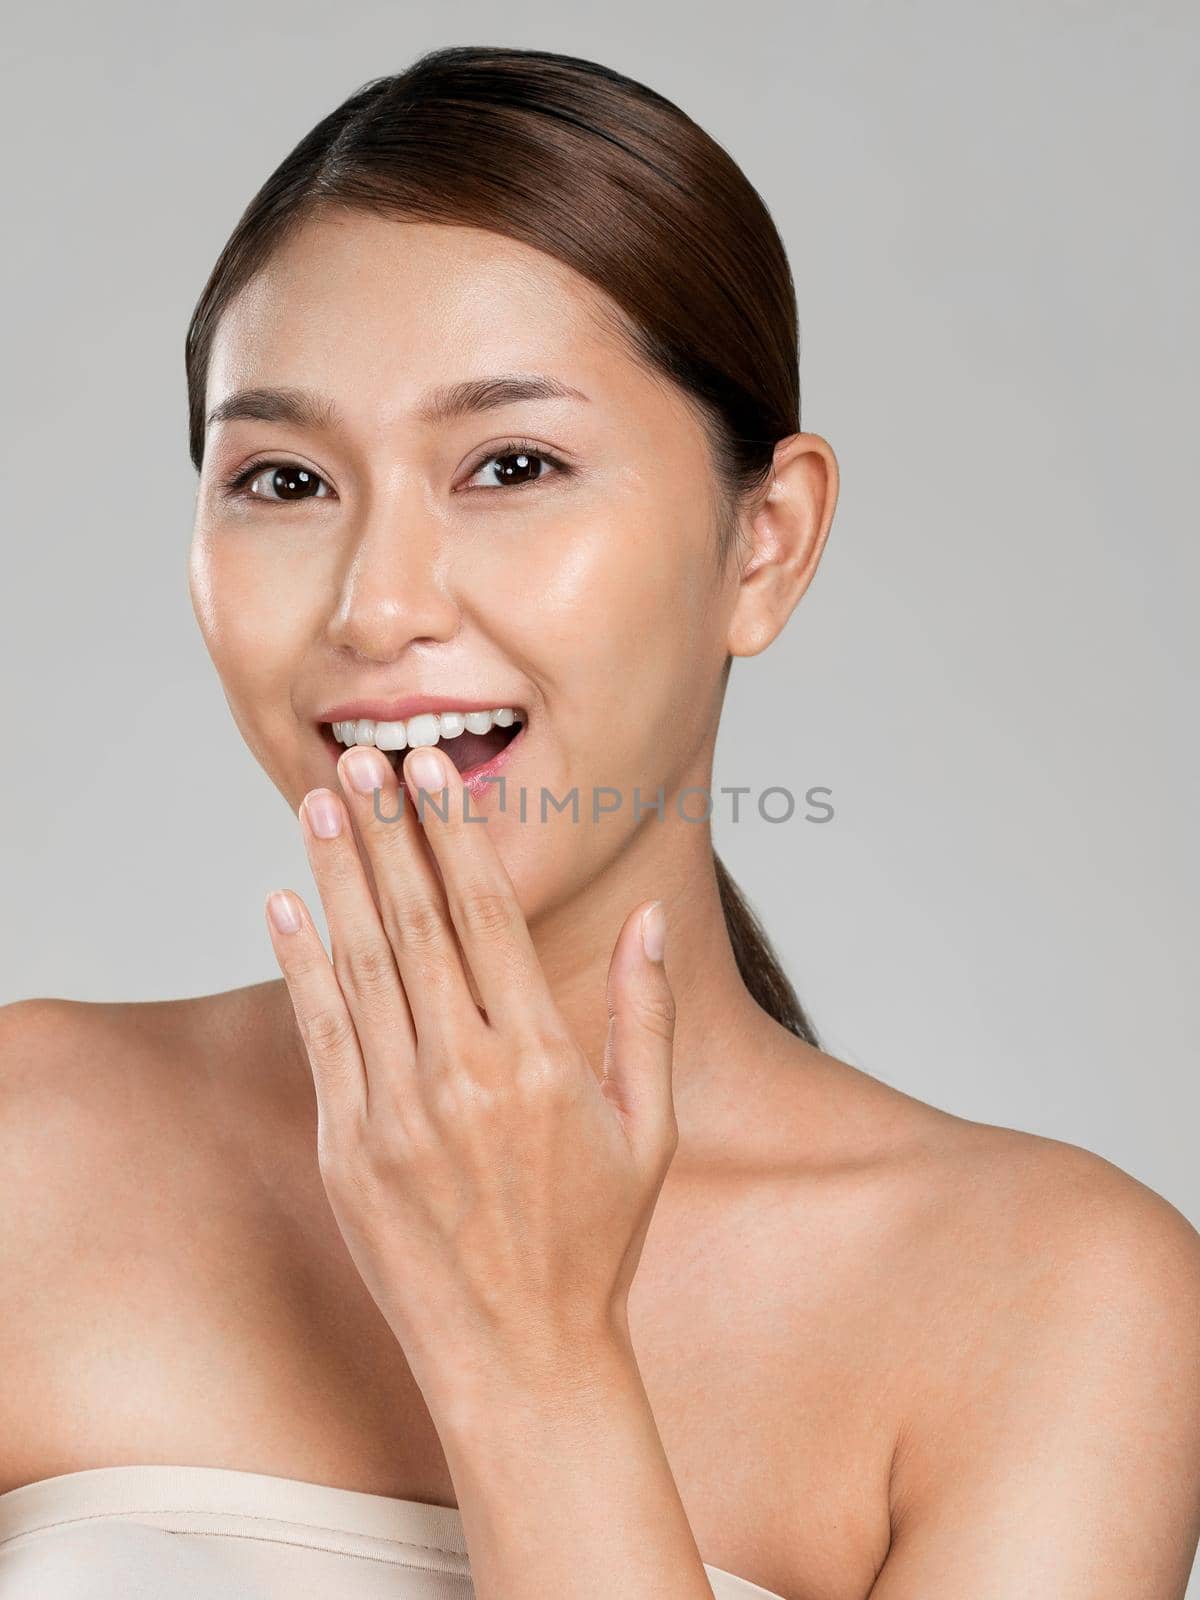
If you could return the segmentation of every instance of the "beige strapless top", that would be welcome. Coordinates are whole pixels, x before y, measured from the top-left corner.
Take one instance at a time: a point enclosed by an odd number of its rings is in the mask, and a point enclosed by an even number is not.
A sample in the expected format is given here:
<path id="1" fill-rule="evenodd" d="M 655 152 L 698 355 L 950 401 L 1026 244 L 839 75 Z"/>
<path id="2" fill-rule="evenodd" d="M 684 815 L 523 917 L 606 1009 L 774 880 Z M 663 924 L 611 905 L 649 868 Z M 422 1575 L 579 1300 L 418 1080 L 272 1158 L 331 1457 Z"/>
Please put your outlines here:
<path id="1" fill-rule="evenodd" d="M 4 1600 L 474 1600 L 462 1517 L 457 1509 L 251 1472 L 202 1466 L 124 1465 L 71 1472 L 24 1485 L 0 1495 L 0 1597 Z M 751 1581 L 705 1564 L 716 1600 L 782 1599 Z"/>

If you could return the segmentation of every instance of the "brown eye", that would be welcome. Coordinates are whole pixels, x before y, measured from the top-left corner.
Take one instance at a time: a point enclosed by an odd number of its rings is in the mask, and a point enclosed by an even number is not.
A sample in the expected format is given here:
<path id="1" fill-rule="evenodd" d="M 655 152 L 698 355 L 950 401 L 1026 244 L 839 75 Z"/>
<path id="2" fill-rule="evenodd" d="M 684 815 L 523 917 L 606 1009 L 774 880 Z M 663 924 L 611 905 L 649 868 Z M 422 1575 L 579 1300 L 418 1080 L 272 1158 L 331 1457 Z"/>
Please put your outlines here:
<path id="1" fill-rule="evenodd" d="M 468 484 L 469 488 L 478 477 L 484 481 L 473 485 L 478 488 L 519 487 L 536 484 L 549 476 L 569 474 L 569 469 L 556 457 L 521 441 L 511 441 L 479 462 Z"/>
<path id="2" fill-rule="evenodd" d="M 265 501 L 284 502 L 328 497 L 329 486 L 321 476 L 310 469 L 294 462 L 258 461 L 245 468 L 228 483 L 227 492 L 233 495 L 243 494 Z"/>
<path id="3" fill-rule="evenodd" d="M 544 464 L 540 457 L 524 452 L 492 457 L 489 465 L 493 462 L 497 463 L 495 478 L 498 483 L 507 484 L 535 481 L 541 476 L 540 468 Z"/>

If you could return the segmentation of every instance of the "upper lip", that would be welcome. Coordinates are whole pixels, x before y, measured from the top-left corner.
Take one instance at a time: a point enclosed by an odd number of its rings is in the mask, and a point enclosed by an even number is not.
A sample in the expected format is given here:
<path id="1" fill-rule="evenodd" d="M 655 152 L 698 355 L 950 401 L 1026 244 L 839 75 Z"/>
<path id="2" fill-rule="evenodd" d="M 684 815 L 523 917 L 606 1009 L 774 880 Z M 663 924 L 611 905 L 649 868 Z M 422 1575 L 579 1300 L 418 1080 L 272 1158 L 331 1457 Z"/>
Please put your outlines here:
<path id="1" fill-rule="evenodd" d="M 329 723 L 368 719 L 378 722 L 389 721 L 403 721 L 420 714 L 457 710 L 465 712 L 490 710 L 507 706 L 515 710 L 522 709 L 517 701 L 510 698 L 471 699 L 449 695 L 427 695 L 406 696 L 390 700 L 382 698 L 365 698 L 340 702 L 318 713 L 318 721 Z"/>

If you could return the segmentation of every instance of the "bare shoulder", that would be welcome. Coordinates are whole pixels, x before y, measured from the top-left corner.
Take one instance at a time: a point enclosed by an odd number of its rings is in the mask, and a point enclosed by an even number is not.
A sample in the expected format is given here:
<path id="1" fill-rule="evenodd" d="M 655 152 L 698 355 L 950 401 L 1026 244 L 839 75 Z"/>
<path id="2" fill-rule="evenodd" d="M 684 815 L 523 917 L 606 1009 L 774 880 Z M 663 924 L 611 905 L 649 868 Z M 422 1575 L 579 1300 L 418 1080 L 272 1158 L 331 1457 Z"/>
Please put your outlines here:
<path id="1" fill-rule="evenodd" d="M 182 1037 L 182 1018 L 174 1002 L 132 1003 L 78 1001 L 59 998 L 32 998 L 0 1006 L 0 1133 L 12 1157 L 14 1141 L 27 1148 L 27 1141 L 39 1127 L 59 1139 L 96 1130 L 91 1114 L 107 1099 L 109 1114 L 99 1126 L 118 1122 L 117 1113 L 127 1097 L 116 1093 L 120 1084 L 127 1087 L 161 1059 L 168 1040 Z"/>
<path id="2" fill-rule="evenodd" d="M 926 1222 L 940 1214 L 946 1223 L 946 1237 L 960 1244 L 965 1231 L 983 1227 L 1000 1248 L 1012 1244 L 1024 1255 L 1034 1246 L 1066 1248 L 1081 1267 L 1099 1247 L 1145 1233 L 1172 1238 L 1184 1250 L 1200 1249 L 1200 1234 L 1165 1197 L 1108 1159 L 1077 1144 L 1034 1133 L 959 1117 L 897 1094 L 911 1109 L 897 1124 L 907 1129 L 907 1138 L 896 1142 L 899 1165 Z M 1077 1247 L 1090 1243 L 1091 1251 L 1081 1256 Z"/>
<path id="3" fill-rule="evenodd" d="M 279 1015 L 278 983 L 265 983 L 208 995 L 155 1001 L 101 1002 L 42 997 L 23 999 L 0 1006 L 0 1098 L 11 1104 L 27 1093 L 54 1095 L 103 1083 L 105 1072 L 164 1069 L 178 1077 L 199 1058 L 248 1041 L 265 1017 Z"/>
<path id="4" fill-rule="evenodd" d="M 905 1292 L 892 1306 L 906 1355 L 897 1392 L 903 1397 L 890 1481 L 893 1548 L 874 1596 L 941 1595 L 938 1574 L 957 1573 L 962 1588 L 990 1597 L 1022 1585 L 1098 1595 L 1181 1593 L 1200 1529 L 1200 1234 L 1167 1198 L 1105 1158 L 1072 1143 L 950 1117 L 909 1165 L 896 1237 Z"/>
<path id="5" fill-rule="evenodd" d="M 828 1158 L 819 1184 L 804 1184 L 797 1238 L 821 1229 L 820 1273 L 801 1280 L 808 1305 L 833 1279 L 836 1304 L 864 1308 L 842 1340 L 855 1354 L 856 1381 L 890 1436 L 884 1470 L 890 1543 L 871 1591 L 872 1600 L 950 1600 L 967 1593 L 984 1600 L 1020 1593 L 1087 1594 L 1097 1600 L 1183 1595 L 1200 1535 L 1200 1233 L 1170 1200 L 1113 1162 L 1074 1143 L 954 1116 L 826 1057 L 813 1067 L 804 1132 L 821 1129 Z M 812 1195 L 841 1197 L 824 1214 L 812 1204 Z"/>
<path id="6" fill-rule="evenodd" d="M 260 997 L 250 990 L 178 1000 L 138 1002 L 87 1002 L 53 998 L 26 999 L 0 1008 L 0 1301 L 0 1483 L 0 1490 L 116 1457 L 115 1445 L 160 1449 L 149 1394 L 171 1395 L 169 1374 L 213 1359 L 199 1286 L 211 1287 L 230 1271 L 258 1197 L 257 1176 L 244 1168 L 236 1135 L 249 1103 L 240 1086 L 256 1079 L 239 1043 L 262 1038 Z M 136 1385 L 127 1381 L 134 1349 L 140 1364 Z"/>
<path id="7" fill-rule="evenodd" d="M 1015 1315 L 1065 1319 L 1095 1312 L 1098 1295 L 1115 1312 L 1123 1294 L 1145 1308 L 1158 1296 L 1164 1308 L 1186 1318 L 1200 1309 L 1200 1234 L 1183 1214 L 1161 1194 L 1103 1156 L 1072 1143 L 1019 1130 L 938 1115 L 938 1123 L 912 1161 L 909 1174 L 913 1244 L 924 1251 L 928 1270 L 942 1276 L 948 1297 L 967 1293 L 969 1302 L 996 1314 L 1007 1305 Z"/>
<path id="8" fill-rule="evenodd" d="M 923 1333 L 919 1342 L 933 1387 L 945 1391 L 956 1371 L 968 1383 L 980 1364 L 1028 1358 L 1039 1339 L 1049 1348 L 1067 1337 L 1118 1339 L 1138 1325 L 1151 1333 L 1155 1317 L 1178 1336 L 1181 1355 L 1191 1340 L 1200 1355 L 1200 1231 L 1164 1196 L 1100 1154 L 1063 1140 L 956 1116 L 879 1084 L 862 1125 L 877 1128 L 874 1192 L 887 1217 L 886 1248 L 912 1291 L 906 1303 Z"/>
<path id="9" fill-rule="evenodd" d="M 777 1460 L 790 1505 L 816 1506 L 831 1481 L 869 1487 L 856 1502 L 856 1552 L 870 1554 L 873 1600 L 1006 1600 L 1013 1594 L 1087 1594 L 1095 1600 L 1180 1596 L 1200 1526 L 1200 1235 L 1168 1199 L 1112 1162 L 1076 1144 L 952 1115 L 827 1054 L 784 1040 L 748 1093 L 721 1103 L 724 1146 L 750 1152 L 737 1185 L 711 1183 L 711 1238 L 729 1236 L 736 1247 L 719 1256 L 721 1299 L 696 1314 L 734 1318 L 744 1367 L 771 1376 L 761 1455 Z M 788 1517 L 777 1555 L 783 1573 L 797 1552 L 794 1519 Z M 689 1192 L 679 1210 L 694 1233 L 704 1216 Z"/>
<path id="10" fill-rule="evenodd" d="M 797 1146 L 820 1153 L 820 1174 L 832 1180 L 848 1174 L 886 1240 L 886 1248 L 937 1300 L 978 1299 L 993 1307 L 1006 1293 L 1017 1306 L 1030 1297 L 1059 1298 L 1065 1308 L 1072 1291 L 1086 1295 L 1123 1273 L 1148 1290 L 1155 1283 L 1183 1309 L 1200 1278 L 1200 1233 L 1167 1198 L 1103 1156 L 1067 1141 L 957 1116 L 840 1061 L 806 1049 L 802 1065 L 812 1087 L 795 1098 L 794 1114 L 777 1118 L 777 1125 L 793 1130 Z"/>
<path id="11" fill-rule="evenodd" d="M 0 1006 L 0 1071 L 5 1088 L 20 1083 L 29 1072 L 50 1064 L 69 1068 L 75 1062 L 106 1060 L 115 1049 L 123 1054 L 138 1046 L 180 1037 L 193 1016 L 227 997 L 209 996 L 196 999 L 137 1002 L 102 1002 L 43 997 L 23 999 Z"/>
<path id="12" fill-rule="evenodd" d="M 255 988 L 179 1000 L 132 1002 L 95 1002 L 53 998 L 25 999 L 0 1007 L 0 1204 L 19 1225 L 6 1230 L 9 1251 L 41 1247 L 44 1229 L 103 1197 L 110 1215 L 125 1189 L 150 1170 L 181 1136 L 202 1144 L 209 1118 L 188 1113 L 222 1104 L 212 1087 L 214 1062 L 239 1060 L 237 1045 L 256 1025 Z"/>

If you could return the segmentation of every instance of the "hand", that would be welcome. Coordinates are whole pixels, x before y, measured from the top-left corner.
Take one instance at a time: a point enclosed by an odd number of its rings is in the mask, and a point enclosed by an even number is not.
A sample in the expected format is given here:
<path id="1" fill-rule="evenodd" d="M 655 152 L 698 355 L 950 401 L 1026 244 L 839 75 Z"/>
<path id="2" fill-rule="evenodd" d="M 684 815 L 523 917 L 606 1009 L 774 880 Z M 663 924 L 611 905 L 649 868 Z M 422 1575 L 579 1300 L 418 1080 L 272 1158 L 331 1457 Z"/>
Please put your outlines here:
<path id="1" fill-rule="evenodd" d="M 657 901 L 634 908 L 618 935 L 608 973 L 609 1029 L 600 1077 L 554 1004 L 510 879 L 479 816 L 464 822 L 462 781 L 449 758 L 432 747 L 408 752 L 403 805 L 391 763 L 371 746 L 345 752 L 337 768 L 346 801 L 330 790 L 312 790 L 300 807 L 305 843 L 331 935 L 332 964 L 302 900 L 285 892 L 267 899 L 271 937 L 313 1073 L 318 1107 L 318 1162 L 330 1205 L 359 1273 L 401 1345 L 426 1396 L 488 1368 L 520 1384 L 579 1379 L 596 1341 L 627 1338 L 626 1301 L 658 1195 L 678 1143 L 670 1076 L 675 1007 L 662 958 L 662 907 Z"/>

